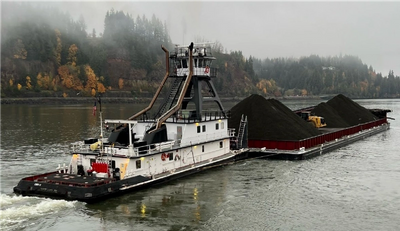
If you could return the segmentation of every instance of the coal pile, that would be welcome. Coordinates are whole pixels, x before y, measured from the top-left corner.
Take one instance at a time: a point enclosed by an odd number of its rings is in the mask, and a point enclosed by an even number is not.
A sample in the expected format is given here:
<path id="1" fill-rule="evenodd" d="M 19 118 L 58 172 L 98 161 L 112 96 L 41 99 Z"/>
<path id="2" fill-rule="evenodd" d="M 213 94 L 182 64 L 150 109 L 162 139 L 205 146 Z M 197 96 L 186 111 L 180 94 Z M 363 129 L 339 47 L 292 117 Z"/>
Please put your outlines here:
<path id="1" fill-rule="evenodd" d="M 343 95 L 339 94 L 327 102 L 326 105 L 322 103 L 316 106 L 312 112 L 316 115 L 324 117 L 327 125 L 327 127 L 339 128 L 340 127 L 348 127 L 377 120 L 378 118 L 374 115 L 367 109 Z"/>
<path id="2" fill-rule="evenodd" d="M 320 103 L 312 110 L 312 114 L 315 115 L 324 117 L 326 123 L 328 128 L 343 128 L 350 127 L 350 126 L 341 116 L 336 110 L 326 103 Z"/>
<path id="3" fill-rule="evenodd" d="M 255 140 L 271 140 L 278 141 L 301 140 L 322 134 L 318 130 L 297 115 L 291 110 L 280 102 L 274 99 L 266 99 L 259 95 L 254 94 L 248 97 L 237 104 L 231 109 L 231 116 L 228 121 L 229 127 L 239 131 L 239 127 L 242 114 L 246 115 L 248 120 L 248 139 Z"/>

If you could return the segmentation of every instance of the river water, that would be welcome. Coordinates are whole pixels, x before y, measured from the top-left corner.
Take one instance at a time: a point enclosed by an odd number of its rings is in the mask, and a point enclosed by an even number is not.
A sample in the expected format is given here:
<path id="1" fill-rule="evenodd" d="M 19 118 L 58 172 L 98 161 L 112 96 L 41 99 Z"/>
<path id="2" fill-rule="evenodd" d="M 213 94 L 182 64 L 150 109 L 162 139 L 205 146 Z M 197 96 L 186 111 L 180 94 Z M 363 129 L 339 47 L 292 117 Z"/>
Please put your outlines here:
<path id="1" fill-rule="evenodd" d="M 400 230 L 400 152 L 398 147 L 400 138 L 400 99 L 390 100 L 357 100 L 359 104 L 368 108 L 380 108 L 393 110 L 388 115 L 398 120 L 391 120 L 391 129 L 321 156 L 306 161 L 246 160 L 230 165 L 209 170 L 181 179 L 91 205 L 80 202 L 71 202 L 41 198 L 14 196 L 12 189 L 22 177 L 52 171 L 60 164 L 69 163 L 68 147 L 70 143 L 85 138 L 98 136 L 98 119 L 92 115 L 92 105 L 64 105 L 60 106 L 28 105 L 1 105 L 1 153 L 0 226 L 2 230 L 205 230 Z M 104 116 L 110 119 L 124 119 L 132 115 L 145 105 L 132 105 L 103 105 Z M 292 109 L 315 105 L 320 102 L 305 100 L 281 101 Z"/>

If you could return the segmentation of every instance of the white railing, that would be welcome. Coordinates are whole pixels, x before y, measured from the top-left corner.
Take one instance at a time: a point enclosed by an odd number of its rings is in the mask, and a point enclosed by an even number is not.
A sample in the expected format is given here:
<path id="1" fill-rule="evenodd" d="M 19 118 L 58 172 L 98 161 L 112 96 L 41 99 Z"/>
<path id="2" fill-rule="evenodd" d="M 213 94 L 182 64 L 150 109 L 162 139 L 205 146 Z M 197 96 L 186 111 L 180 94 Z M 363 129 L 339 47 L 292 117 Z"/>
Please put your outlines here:
<path id="1" fill-rule="evenodd" d="M 75 152 L 89 151 L 90 149 L 89 145 L 83 143 L 85 142 L 81 141 L 76 141 L 78 142 L 71 143 L 72 147 L 72 151 Z"/>
<path id="2" fill-rule="evenodd" d="M 166 142 L 154 144 L 153 144 L 137 147 L 134 148 L 134 155 L 137 156 L 145 154 L 150 154 L 159 152 L 172 150 L 173 147 L 177 147 L 175 145 L 175 141 L 170 141 Z"/>

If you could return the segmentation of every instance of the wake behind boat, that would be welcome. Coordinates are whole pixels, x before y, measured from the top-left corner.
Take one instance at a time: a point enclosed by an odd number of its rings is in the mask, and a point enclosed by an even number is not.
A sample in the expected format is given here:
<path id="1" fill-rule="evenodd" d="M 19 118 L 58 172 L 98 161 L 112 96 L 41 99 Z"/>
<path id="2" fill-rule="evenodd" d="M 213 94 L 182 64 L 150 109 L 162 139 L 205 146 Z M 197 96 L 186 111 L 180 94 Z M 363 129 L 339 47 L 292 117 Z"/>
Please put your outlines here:
<path id="1" fill-rule="evenodd" d="M 160 85 L 148 107 L 127 119 L 119 120 L 105 120 L 105 125 L 113 128 L 108 138 L 103 138 L 103 129 L 98 139 L 87 139 L 73 144 L 71 163 L 67 166 L 59 166 L 56 171 L 23 178 L 14 189 L 15 194 L 47 196 L 45 197 L 93 202 L 126 192 L 177 178 L 209 168 L 233 162 L 238 151 L 234 152 L 230 151 L 230 139 L 234 137 L 234 131 L 228 128 L 228 119 L 211 79 L 216 76 L 216 69 L 211 67 L 212 61 L 216 59 L 211 54 L 211 46 L 207 44 L 196 44 L 191 43 L 189 47 L 185 46 L 175 46 L 175 52 L 170 55 L 168 50 L 162 47 L 166 55 L 166 73 Z M 152 109 L 163 88 L 169 86 L 169 92 L 152 118 L 147 113 Z M 203 110 L 204 103 L 215 103 L 218 109 L 214 111 Z M 100 119 L 102 122 L 102 114 L 100 109 Z"/>

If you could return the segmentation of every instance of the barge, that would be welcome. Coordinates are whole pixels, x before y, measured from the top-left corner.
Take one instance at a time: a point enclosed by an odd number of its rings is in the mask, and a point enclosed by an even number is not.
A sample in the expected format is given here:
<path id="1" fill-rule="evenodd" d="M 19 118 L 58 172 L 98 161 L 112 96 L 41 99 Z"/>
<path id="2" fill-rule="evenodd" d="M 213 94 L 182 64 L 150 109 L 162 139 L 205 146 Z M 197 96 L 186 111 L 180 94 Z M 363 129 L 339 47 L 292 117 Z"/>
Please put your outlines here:
<path id="1" fill-rule="evenodd" d="M 252 142 L 247 146 L 251 147 L 247 151 L 253 156 L 259 156 L 272 159 L 295 160 L 303 160 L 312 158 L 324 154 L 368 137 L 385 131 L 390 129 L 390 123 L 388 123 L 386 119 L 380 119 L 380 120 L 344 129 L 335 129 L 318 136 L 307 139 L 296 141 L 274 141 Z"/>
<path id="2" fill-rule="evenodd" d="M 318 105 L 292 111 L 277 100 L 271 99 L 267 99 L 258 95 L 252 95 L 236 105 L 231 109 L 233 114 L 230 119 L 229 124 L 235 128 L 239 128 L 239 134 L 244 130 L 244 135 L 239 136 L 235 143 L 231 144 L 233 149 L 248 148 L 248 155 L 254 157 L 265 157 L 274 159 L 297 160 L 301 160 L 306 159 L 326 153 L 367 137 L 390 129 L 390 124 L 388 121 L 387 113 L 392 111 L 385 109 L 366 109 L 344 96 L 339 94 L 326 103 L 322 103 Z M 303 116 L 305 114 L 319 117 L 323 122 L 325 116 L 327 125 L 319 126 Z M 241 122 L 249 120 L 248 123 Z"/>

